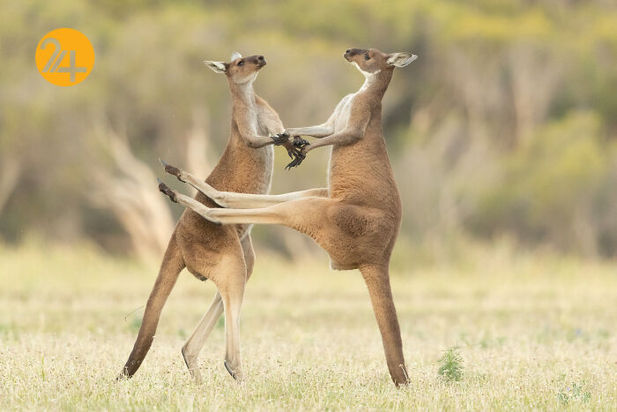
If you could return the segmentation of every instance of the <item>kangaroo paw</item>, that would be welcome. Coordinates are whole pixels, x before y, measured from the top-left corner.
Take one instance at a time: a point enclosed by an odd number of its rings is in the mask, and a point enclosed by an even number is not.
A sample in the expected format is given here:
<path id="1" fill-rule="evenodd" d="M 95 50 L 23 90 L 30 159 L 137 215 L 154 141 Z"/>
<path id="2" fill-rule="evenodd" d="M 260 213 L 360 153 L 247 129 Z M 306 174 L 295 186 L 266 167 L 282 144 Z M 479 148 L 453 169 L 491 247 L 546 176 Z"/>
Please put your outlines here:
<path id="1" fill-rule="evenodd" d="M 308 145 L 310 145 L 310 142 L 309 142 L 298 135 L 297 135 L 293 137 L 293 145 L 296 147 L 301 149 Z"/>
<path id="2" fill-rule="evenodd" d="M 290 170 L 291 168 L 299 166 L 306 157 L 307 156 L 303 153 L 301 152 L 297 152 L 293 154 L 295 158 L 285 167 L 286 170 Z"/>
<path id="3" fill-rule="evenodd" d="M 286 143 L 289 139 L 289 134 L 286 132 L 282 132 L 284 133 L 279 133 L 275 135 L 270 137 L 273 141 L 275 145 L 282 145 Z"/>

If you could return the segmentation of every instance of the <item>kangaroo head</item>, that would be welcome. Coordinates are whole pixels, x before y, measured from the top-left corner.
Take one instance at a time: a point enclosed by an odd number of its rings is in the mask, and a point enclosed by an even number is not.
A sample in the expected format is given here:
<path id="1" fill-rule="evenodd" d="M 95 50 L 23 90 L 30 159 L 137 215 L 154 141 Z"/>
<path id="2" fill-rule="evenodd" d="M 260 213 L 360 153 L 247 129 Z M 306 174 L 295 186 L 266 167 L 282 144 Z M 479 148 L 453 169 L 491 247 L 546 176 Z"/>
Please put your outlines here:
<path id="1" fill-rule="evenodd" d="M 203 62 L 216 73 L 224 73 L 230 81 L 236 84 L 242 84 L 249 83 L 255 80 L 259 71 L 267 63 L 263 55 L 255 55 L 246 57 L 242 57 L 240 53 L 234 52 L 231 57 L 231 62 L 210 61 L 206 60 Z"/>
<path id="2" fill-rule="evenodd" d="M 376 73 L 382 70 L 390 70 L 396 67 L 405 67 L 416 59 L 417 59 L 417 56 L 411 53 L 404 52 L 387 54 L 373 48 L 367 49 L 352 48 L 347 50 L 344 54 L 345 59 L 356 66 L 363 74 L 367 75 Z"/>

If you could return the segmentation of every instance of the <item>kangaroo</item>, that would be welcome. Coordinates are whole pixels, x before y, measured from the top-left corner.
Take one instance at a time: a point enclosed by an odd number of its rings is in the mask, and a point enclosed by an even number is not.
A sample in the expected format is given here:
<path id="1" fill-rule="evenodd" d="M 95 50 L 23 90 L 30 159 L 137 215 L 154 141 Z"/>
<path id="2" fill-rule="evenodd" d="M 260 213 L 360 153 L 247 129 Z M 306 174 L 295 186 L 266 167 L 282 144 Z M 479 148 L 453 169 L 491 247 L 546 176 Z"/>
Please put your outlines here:
<path id="1" fill-rule="evenodd" d="M 182 349 L 182 355 L 189 370 L 197 381 L 201 380 L 197 359 L 206 339 L 223 311 L 225 312 L 226 337 L 225 367 L 235 379 L 242 379 L 239 354 L 238 320 L 245 284 L 252 272 L 255 258 L 250 233 L 251 225 L 240 225 L 220 226 L 203 219 L 192 210 L 186 210 L 179 220 L 169 242 L 155 283 L 147 302 L 143 319 L 134 347 L 119 377 L 131 377 L 139 368 L 151 345 L 163 307 L 181 271 L 185 267 L 200 280 L 211 279 L 219 289 L 210 307 Z M 255 94 L 253 84 L 259 72 L 267 63 L 262 55 L 243 57 L 237 52 L 231 56 L 231 62 L 205 61 L 206 65 L 215 72 L 226 75 L 232 99 L 232 111 L 231 134 L 225 150 L 216 166 L 206 180 L 207 185 L 228 191 L 265 194 L 270 191 L 274 154 L 271 144 L 284 145 L 290 155 L 299 151 L 290 143 L 277 113 L 267 102 Z M 194 201 L 213 207 L 217 205 L 201 193 L 197 193 Z"/>
<path id="2" fill-rule="evenodd" d="M 321 139 L 310 146 L 303 146 L 301 150 L 303 154 L 322 146 L 333 145 L 330 161 L 328 188 L 316 189 L 279 195 L 239 194 L 220 191 L 198 181 L 189 173 L 174 167 L 167 167 L 166 171 L 193 186 L 224 208 L 211 208 L 171 189 L 161 182 L 159 189 L 173 201 L 178 202 L 212 222 L 223 224 L 278 224 L 287 226 L 308 235 L 329 253 L 332 269 L 344 270 L 359 269 L 367 286 L 382 339 L 389 373 L 396 386 L 409 382 L 403 355 L 401 335 L 389 280 L 389 260 L 397 237 L 401 219 L 401 204 L 382 133 L 381 102 L 391 80 L 395 67 L 405 67 L 418 57 L 410 53 L 384 53 L 376 49 L 364 49 L 352 48 L 344 52 L 344 58 L 358 69 L 365 76 L 365 82 L 357 92 L 344 97 L 326 122 L 318 126 L 287 129 L 288 134 L 314 137 Z M 304 157 L 299 155 L 294 161 L 300 163 Z"/>

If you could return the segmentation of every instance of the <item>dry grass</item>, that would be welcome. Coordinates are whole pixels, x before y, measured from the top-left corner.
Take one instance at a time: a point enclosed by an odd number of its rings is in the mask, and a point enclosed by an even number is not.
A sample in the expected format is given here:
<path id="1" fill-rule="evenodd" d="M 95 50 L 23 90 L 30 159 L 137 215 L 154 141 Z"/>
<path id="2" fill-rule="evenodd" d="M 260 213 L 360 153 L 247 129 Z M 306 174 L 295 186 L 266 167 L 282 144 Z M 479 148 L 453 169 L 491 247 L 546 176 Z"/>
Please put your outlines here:
<path id="1" fill-rule="evenodd" d="M 247 291 L 242 318 L 242 346 L 246 383 L 238 386 L 223 369 L 223 324 L 215 329 L 202 353 L 201 364 L 205 383 L 198 387 L 191 382 L 178 350 L 207 307 L 214 290 L 212 284 L 202 284 L 188 274 L 183 274 L 165 309 L 155 342 L 141 369 L 131 381 L 114 382 L 132 346 L 143 310 L 130 312 L 143 305 L 154 279 L 156 268 L 144 268 L 132 262 L 105 257 L 89 249 L 56 249 L 32 244 L 18 250 L 0 249 L 0 410 L 190 410 L 194 409 L 269 410 L 359 409 L 442 410 L 614 409 L 617 404 L 617 267 L 526 256 L 513 257 L 496 249 L 459 268 L 418 268 L 392 276 L 411 381 L 408 387 L 396 390 L 387 375 L 380 339 L 361 277 L 355 272 L 331 272 L 324 257 L 313 263 L 290 264 L 261 255 Z M 438 374 L 443 351 L 457 345 L 464 368 L 461 381 L 448 381 Z"/>

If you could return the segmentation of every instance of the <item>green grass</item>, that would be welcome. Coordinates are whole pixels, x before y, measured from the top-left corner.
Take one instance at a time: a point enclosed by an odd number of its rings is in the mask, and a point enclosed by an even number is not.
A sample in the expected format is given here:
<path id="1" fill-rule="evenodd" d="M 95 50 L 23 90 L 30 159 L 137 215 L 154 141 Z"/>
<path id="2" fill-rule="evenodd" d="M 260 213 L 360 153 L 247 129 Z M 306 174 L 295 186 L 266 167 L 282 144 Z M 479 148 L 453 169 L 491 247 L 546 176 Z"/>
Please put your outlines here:
<path id="1" fill-rule="evenodd" d="M 243 307 L 241 331 L 245 384 L 237 385 L 223 367 L 224 342 L 222 322 L 214 330 L 203 351 L 200 362 L 205 384 L 193 385 L 183 363 L 179 349 L 208 306 L 214 291 L 212 283 L 201 283 L 184 271 L 165 308 L 153 347 L 134 379 L 116 383 L 114 379 L 126 360 L 136 336 L 144 304 L 155 277 L 156 267 L 143 267 L 133 261 L 107 257 L 89 248 L 60 248 L 33 244 L 17 249 L 0 248 L 0 410 L 342 410 L 565 410 L 612 410 L 617 404 L 617 265 L 595 264 L 528 255 L 513 256 L 497 249 L 472 256 L 462 267 L 415 266 L 410 262 L 408 271 L 393 273 L 392 283 L 399 315 L 411 385 L 396 390 L 387 373 L 380 338 L 362 279 L 357 272 L 330 272 L 326 257 L 293 264 L 259 253 L 255 273 L 248 286 Z M 445 365 L 465 367 L 458 379 L 444 379 L 439 370 Z M 442 359 L 453 346 L 464 362 Z"/>
<path id="2" fill-rule="evenodd" d="M 445 352 L 439 360 L 440 366 L 438 370 L 438 374 L 442 376 L 447 382 L 460 381 L 463 376 L 463 359 L 459 351 L 458 347 L 454 347 L 445 351 Z"/>

